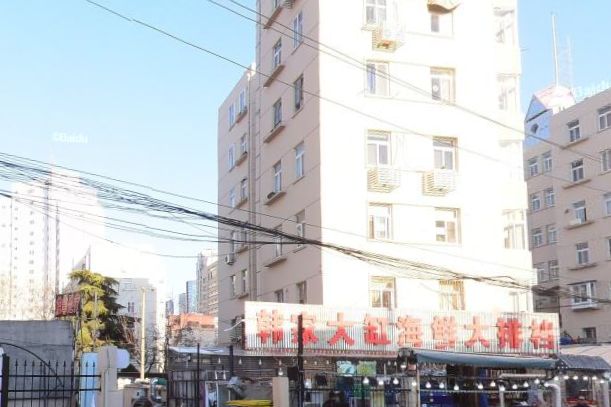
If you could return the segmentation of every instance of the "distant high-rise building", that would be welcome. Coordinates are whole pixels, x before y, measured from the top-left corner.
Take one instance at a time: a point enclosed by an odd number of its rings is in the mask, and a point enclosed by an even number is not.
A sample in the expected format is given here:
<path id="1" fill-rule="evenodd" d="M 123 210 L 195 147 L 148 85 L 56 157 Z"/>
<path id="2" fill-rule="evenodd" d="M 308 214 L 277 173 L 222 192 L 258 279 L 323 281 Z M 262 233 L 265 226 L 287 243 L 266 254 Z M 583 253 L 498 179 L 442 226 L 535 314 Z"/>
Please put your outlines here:
<path id="1" fill-rule="evenodd" d="M 167 300 L 165 304 L 165 311 L 166 317 L 172 315 L 174 315 L 174 300 L 172 299 L 168 300 Z"/>
<path id="2" fill-rule="evenodd" d="M 218 265 L 216 251 L 210 250 L 203 250 L 198 256 L 196 272 L 197 286 L 197 312 L 210 315 L 217 315 L 218 311 L 218 289 L 217 266 Z"/>
<path id="3" fill-rule="evenodd" d="M 179 314 L 184 314 L 188 313 L 187 293 L 180 293 L 178 297 L 178 308 Z"/>
<path id="4" fill-rule="evenodd" d="M 186 282 L 186 300 L 187 308 L 186 313 L 197 313 L 197 280 L 191 280 Z"/>

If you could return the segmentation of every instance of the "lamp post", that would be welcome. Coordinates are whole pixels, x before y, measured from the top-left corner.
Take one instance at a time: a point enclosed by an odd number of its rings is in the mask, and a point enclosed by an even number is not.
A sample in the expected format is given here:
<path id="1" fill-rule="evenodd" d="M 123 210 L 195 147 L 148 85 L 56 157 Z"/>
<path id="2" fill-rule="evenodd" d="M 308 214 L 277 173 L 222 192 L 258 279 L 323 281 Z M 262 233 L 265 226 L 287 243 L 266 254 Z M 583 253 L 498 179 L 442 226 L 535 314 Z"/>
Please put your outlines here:
<path id="1" fill-rule="evenodd" d="M 141 336 L 140 353 L 141 351 L 140 360 L 140 379 L 143 380 L 145 379 L 145 363 L 146 341 L 146 331 L 145 333 L 146 325 L 146 319 L 145 315 L 146 305 L 146 291 L 154 291 L 154 288 L 148 287 L 140 287 L 141 295 Z"/>

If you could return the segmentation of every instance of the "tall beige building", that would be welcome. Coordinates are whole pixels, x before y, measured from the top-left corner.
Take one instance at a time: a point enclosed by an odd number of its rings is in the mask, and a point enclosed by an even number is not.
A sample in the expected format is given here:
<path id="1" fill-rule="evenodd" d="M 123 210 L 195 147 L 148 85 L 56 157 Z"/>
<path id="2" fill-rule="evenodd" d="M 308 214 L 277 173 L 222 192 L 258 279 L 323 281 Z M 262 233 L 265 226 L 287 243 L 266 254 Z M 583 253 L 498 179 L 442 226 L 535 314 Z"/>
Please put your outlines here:
<path id="1" fill-rule="evenodd" d="M 526 121 L 526 131 L 548 141 L 530 142 L 525 151 L 525 160 L 530 206 L 529 224 L 534 267 L 537 271 L 539 286 L 547 290 L 545 295 L 537 295 L 536 310 L 547 312 L 560 312 L 563 331 L 575 340 L 590 342 L 607 342 L 611 337 L 611 307 L 600 302 L 599 298 L 608 299 L 611 286 L 611 168 L 611 90 L 604 91 L 575 105 L 562 87 L 552 92 L 550 88 L 534 97 Z M 546 97 L 553 93 L 553 98 Z"/>
<path id="2" fill-rule="evenodd" d="M 519 104 L 520 50 L 517 32 L 516 0 L 364 0 L 360 1 L 262 0 L 256 5 L 265 16 L 257 27 L 257 62 L 240 80 L 219 109 L 218 140 L 219 164 L 219 214 L 296 235 L 446 268 L 458 273 L 519 281 L 525 284 L 533 281 L 531 257 L 525 240 L 526 188 L 522 172 L 522 134 L 508 128 L 521 128 L 522 120 Z M 529 292 L 458 278 L 430 279 L 430 273 L 412 268 L 385 269 L 315 246 L 290 244 L 269 236 L 223 227 L 218 234 L 230 243 L 219 245 L 219 339 L 222 344 L 231 339 L 225 330 L 242 317 L 245 300 L 317 304 L 332 306 L 504 311 L 527 310 L 532 306 Z M 505 123 L 508 129 L 456 107 L 454 103 Z"/>

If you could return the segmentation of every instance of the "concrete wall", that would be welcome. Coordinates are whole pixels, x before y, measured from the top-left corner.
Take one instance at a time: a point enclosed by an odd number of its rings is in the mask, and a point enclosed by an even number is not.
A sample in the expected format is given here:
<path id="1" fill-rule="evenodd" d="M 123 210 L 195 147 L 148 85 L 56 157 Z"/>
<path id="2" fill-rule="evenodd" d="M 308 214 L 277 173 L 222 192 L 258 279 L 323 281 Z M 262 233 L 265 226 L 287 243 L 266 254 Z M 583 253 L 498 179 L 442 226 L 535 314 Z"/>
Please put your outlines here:
<path id="1" fill-rule="evenodd" d="M 10 356 L 12 361 L 23 360 L 40 362 L 35 357 L 27 352 L 9 345 L 13 344 L 27 349 L 47 362 L 71 362 L 73 359 L 73 333 L 70 321 L 0 321 L 0 345 L 6 354 Z"/>

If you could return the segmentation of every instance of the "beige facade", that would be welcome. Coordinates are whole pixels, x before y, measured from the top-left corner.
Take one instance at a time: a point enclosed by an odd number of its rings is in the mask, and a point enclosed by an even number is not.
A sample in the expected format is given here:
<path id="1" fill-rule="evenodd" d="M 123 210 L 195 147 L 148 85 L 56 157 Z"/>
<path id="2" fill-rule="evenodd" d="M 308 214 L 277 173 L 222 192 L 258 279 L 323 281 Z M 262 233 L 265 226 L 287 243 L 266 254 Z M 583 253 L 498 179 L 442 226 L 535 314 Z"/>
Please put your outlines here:
<path id="1" fill-rule="evenodd" d="M 257 69 L 246 73 L 219 109 L 219 214 L 296 235 L 449 269 L 463 274 L 532 281 L 531 256 L 525 244 L 526 187 L 522 174 L 522 135 L 452 105 L 457 104 L 516 128 L 522 126 L 518 102 L 520 66 L 516 1 L 463 1 L 455 10 L 441 13 L 424 0 L 371 1 L 263 0 L 258 5 L 263 14 L 271 16 L 258 27 Z M 433 280 L 430 273 L 412 268 L 386 269 L 317 247 L 286 244 L 264 235 L 253 236 L 223 226 L 218 234 L 230 242 L 219 246 L 219 297 L 219 328 L 221 344 L 229 340 L 226 330 L 242 317 L 245 300 L 318 304 L 331 306 L 504 311 L 528 310 L 531 305 L 529 291 L 496 287 L 466 279 Z M 248 140 L 246 154 L 241 147 L 244 135 Z M 248 101 L 240 103 L 240 92 L 246 93 Z M 240 191 L 248 189 L 246 200 Z"/>
<path id="2" fill-rule="evenodd" d="M 551 289 L 548 296 L 539 296 L 536 300 L 536 309 L 547 312 L 560 311 L 563 330 L 573 338 L 591 341 L 608 341 L 611 336 L 611 316 L 609 305 L 599 302 L 599 298 L 608 299 L 611 286 L 611 219 L 611 89 L 558 112 L 550 117 L 548 141 L 530 146 L 524 153 L 530 200 L 529 224 L 534 265 L 538 272 L 539 286 Z M 551 190 L 555 196 L 550 199 Z"/>

